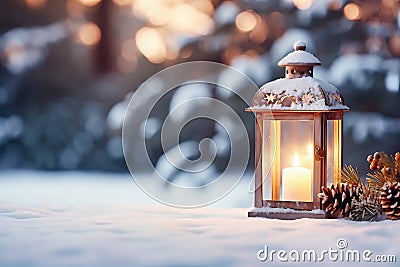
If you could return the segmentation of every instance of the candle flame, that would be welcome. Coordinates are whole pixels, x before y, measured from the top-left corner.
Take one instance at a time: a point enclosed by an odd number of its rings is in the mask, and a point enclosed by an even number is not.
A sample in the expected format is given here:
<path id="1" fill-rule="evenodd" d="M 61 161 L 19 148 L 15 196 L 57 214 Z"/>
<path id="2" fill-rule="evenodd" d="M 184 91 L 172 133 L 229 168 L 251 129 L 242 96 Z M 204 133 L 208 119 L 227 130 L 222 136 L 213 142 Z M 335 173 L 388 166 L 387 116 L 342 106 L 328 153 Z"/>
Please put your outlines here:
<path id="1" fill-rule="evenodd" d="M 300 160 L 298 155 L 296 154 L 294 154 L 293 161 L 294 168 L 295 167 L 299 167 L 300 163 Z"/>

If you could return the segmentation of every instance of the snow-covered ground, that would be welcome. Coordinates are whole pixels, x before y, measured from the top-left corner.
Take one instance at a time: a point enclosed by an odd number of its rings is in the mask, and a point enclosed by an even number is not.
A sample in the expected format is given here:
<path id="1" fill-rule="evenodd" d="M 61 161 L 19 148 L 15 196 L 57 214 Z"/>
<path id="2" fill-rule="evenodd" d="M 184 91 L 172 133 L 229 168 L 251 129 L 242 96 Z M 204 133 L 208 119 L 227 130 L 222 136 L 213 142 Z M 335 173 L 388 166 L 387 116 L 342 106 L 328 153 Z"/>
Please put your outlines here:
<path id="1" fill-rule="evenodd" d="M 179 209 L 165 206 L 156 202 L 140 191 L 128 175 L 69 172 L 54 173 L 19 171 L 3 171 L 0 175 L 0 266 L 47 266 L 51 267 L 64 266 L 198 266 L 292 266 L 302 265 L 311 266 L 341 265 L 356 266 L 366 266 L 374 264 L 363 261 L 362 257 L 365 250 L 370 250 L 372 254 L 366 253 L 368 258 L 373 259 L 378 255 L 395 255 L 400 262 L 399 233 L 400 222 L 388 221 L 373 223 L 359 223 L 342 220 L 323 220 L 303 219 L 292 221 L 285 221 L 256 218 L 247 218 L 247 212 L 251 206 L 252 196 L 247 194 L 249 180 L 244 180 L 226 198 L 208 207 L 193 209 Z M 331 261 L 327 252 L 324 261 L 294 263 L 288 256 L 296 256 L 296 251 L 301 254 L 305 250 L 315 250 L 318 259 L 324 250 L 331 251 L 331 257 L 335 258 L 334 249 L 339 257 L 336 261 Z M 289 262 L 280 262 L 275 252 L 273 260 L 260 261 L 256 255 L 267 246 L 270 254 L 272 250 L 283 250 L 287 252 L 286 256 L 281 254 Z M 350 251 L 360 251 L 361 263 L 345 262 L 346 253 Z M 381 263 L 380 266 L 398 266 L 398 263 Z M 347 247 L 339 249 L 337 242 L 342 239 L 340 245 L 347 243 Z M 260 257 L 266 256 L 261 252 Z"/>

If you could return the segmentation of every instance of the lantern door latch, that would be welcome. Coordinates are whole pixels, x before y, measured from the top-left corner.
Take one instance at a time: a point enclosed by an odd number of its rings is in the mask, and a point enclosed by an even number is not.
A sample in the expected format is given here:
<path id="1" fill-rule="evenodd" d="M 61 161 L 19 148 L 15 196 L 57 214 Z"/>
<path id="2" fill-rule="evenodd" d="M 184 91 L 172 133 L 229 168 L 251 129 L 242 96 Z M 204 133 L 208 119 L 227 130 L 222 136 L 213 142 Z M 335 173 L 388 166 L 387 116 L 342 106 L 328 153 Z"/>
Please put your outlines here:
<path id="1" fill-rule="evenodd" d="M 321 160 L 325 158 L 326 156 L 326 151 L 322 149 L 320 148 L 322 147 L 316 146 L 315 147 L 315 154 L 314 152 L 316 160 Z"/>

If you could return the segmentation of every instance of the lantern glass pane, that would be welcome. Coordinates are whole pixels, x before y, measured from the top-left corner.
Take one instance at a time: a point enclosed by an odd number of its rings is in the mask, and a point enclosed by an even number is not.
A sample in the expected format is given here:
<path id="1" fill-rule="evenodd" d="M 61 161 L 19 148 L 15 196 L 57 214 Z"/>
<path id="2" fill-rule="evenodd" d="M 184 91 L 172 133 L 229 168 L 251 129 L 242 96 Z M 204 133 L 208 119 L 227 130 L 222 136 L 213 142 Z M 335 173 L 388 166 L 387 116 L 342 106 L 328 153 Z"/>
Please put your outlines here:
<path id="1" fill-rule="evenodd" d="M 273 121 L 264 121 L 263 146 L 263 177 L 265 177 L 263 185 L 264 199 L 287 201 L 300 201 L 311 202 L 313 193 L 314 155 L 314 125 L 312 120 L 277 120 Z M 275 136 L 275 143 L 268 141 Z M 276 145 L 275 152 L 272 146 Z"/>
<path id="2" fill-rule="evenodd" d="M 327 125 L 327 187 L 334 183 L 335 184 L 340 182 L 341 160 L 341 120 L 328 120 Z"/>
<path id="3" fill-rule="evenodd" d="M 281 186 L 280 190 L 281 194 L 281 200 L 286 201 L 312 201 L 314 154 L 314 126 L 313 121 L 302 120 L 300 121 L 287 120 L 281 122 L 280 154 L 281 176 Z"/>
<path id="4" fill-rule="evenodd" d="M 271 175 L 271 169 L 274 157 L 275 152 L 275 148 L 276 132 L 277 121 L 264 120 L 263 123 L 262 149 L 262 166 L 263 188 L 263 199 L 272 199 Z"/>

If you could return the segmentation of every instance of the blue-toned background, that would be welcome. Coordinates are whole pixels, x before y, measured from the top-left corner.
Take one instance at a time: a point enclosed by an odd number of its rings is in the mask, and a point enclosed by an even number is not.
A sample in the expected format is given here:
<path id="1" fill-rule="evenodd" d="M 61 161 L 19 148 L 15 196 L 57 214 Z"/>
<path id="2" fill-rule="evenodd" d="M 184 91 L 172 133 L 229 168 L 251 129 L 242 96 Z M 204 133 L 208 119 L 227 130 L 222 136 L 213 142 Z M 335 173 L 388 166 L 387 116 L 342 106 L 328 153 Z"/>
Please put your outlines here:
<path id="1" fill-rule="evenodd" d="M 323 63 L 315 72 L 315 76 L 338 87 L 352 110 L 344 117 L 344 163 L 357 166 L 364 175 L 368 170 L 367 155 L 377 151 L 385 151 L 392 154 L 400 149 L 400 19 L 399 2 L 395 0 L 374 0 L 358 1 L 336 0 L 269 0 L 247 1 L 194 0 L 2 0 L 0 6 L 0 169 L 78 170 L 95 170 L 117 172 L 128 172 L 122 154 L 121 135 L 122 120 L 130 95 L 147 78 L 166 67 L 187 61 L 204 60 L 219 62 L 233 66 L 249 76 L 258 85 L 284 76 L 283 69 L 276 67 L 277 61 L 292 50 L 292 42 L 301 39 L 308 43 L 307 49 L 316 55 Z M 212 96 L 228 103 L 240 111 L 246 107 L 232 97 L 218 95 L 213 88 L 206 86 L 192 88 L 194 94 L 178 92 L 165 99 L 153 113 L 147 138 L 150 155 L 155 165 L 164 152 L 159 145 L 161 122 L 176 101 L 183 101 L 193 96 Z M 207 120 L 187 125 L 181 136 L 182 141 L 197 140 L 218 135 L 215 124 Z M 243 112 L 243 116 L 252 138 L 253 118 Z M 221 165 L 229 154 L 227 150 L 216 163 Z"/>

